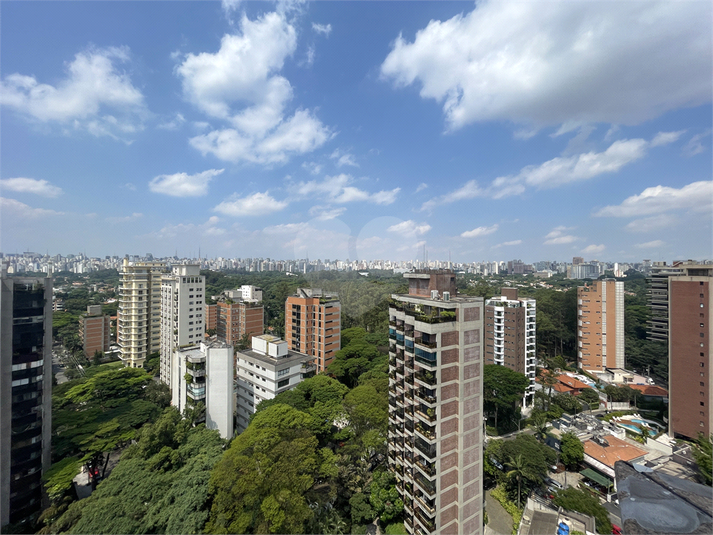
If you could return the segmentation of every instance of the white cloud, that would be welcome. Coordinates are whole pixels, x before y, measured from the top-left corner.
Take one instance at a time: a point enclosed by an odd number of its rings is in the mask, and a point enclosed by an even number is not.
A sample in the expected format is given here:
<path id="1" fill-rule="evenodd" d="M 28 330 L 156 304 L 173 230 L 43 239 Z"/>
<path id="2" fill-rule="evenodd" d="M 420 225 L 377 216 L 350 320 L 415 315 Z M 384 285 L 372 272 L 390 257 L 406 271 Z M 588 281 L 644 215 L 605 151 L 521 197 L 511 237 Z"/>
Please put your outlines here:
<path id="1" fill-rule="evenodd" d="M 426 27 L 418 31 L 412 43 L 399 34 L 381 67 L 381 75 L 399 87 L 419 83 L 421 97 L 441 102 L 449 129 L 456 129 L 474 122 L 504 120 L 536 128 L 548 125 L 601 122 L 633 125 L 654 118 L 669 110 L 710 102 L 711 58 L 711 5 L 704 2 L 679 3 L 664 0 L 644 3 L 616 2 L 478 2 L 472 12 L 443 21 L 431 20 Z"/>
<path id="2" fill-rule="evenodd" d="M 573 229 L 573 227 L 558 226 L 545 236 L 545 245 L 560 245 L 572 243 L 581 239 L 581 238 L 570 234 L 566 234 L 565 232 Z"/>
<path id="3" fill-rule="evenodd" d="M 465 200 L 483 196 L 485 195 L 485 191 L 481 189 L 475 180 L 471 180 L 456 190 L 439 197 L 427 201 L 422 205 L 421 210 L 432 210 L 436 205 L 446 204 L 462 200 Z"/>
<path id="4" fill-rule="evenodd" d="M 344 153 L 339 149 L 335 149 L 331 155 L 330 154 L 330 159 L 337 159 L 336 166 L 341 167 L 345 165 L 359 167 L 354 156 L 350 153 Z"/>
<path id="5" fill-rule="evenodd" d="M 280 211 L 288 206 L 288 201 L 279 201 L 275 199 L 268 192 L 262 193 L 258 192 L 245 197 L 233 197 L 217 205 L 213 210 L 226 215 L 238 217 L 247 216 L 257 216 L 264 215 Z"/>
<path id="6" fill-rule="evenodd" d="M 712 129 L 708 129 L 703 132 L 699 134 L 693 136 L 689 141 L 683 148 L 683 153 L 687 156 L 693 156 L 700 153 L 704 152 L 706 149 L 701 142 L 701 140 L 711 135 Z"/>
<path id="7" fill-rule="evenodd" d="M 125 183 L 123 187 L 131 191 L 136 191 L 137 188 L 136 187 L 133 183 Z"/>
<path id="8" fill-rule="evenodd" d="M 498 226 L 499 225 L 495 224 L 489 227 L 478 227 L 472 230 L 461 233 L 460 237 L 468 238 L 472 238 L 479 237 L 491 234 L 498 230 Z"/>
<path id="9" fill-rule="evenodd" d="M 221 4 L 225 14 L 229 17 L 232 12 L 237 10 L 242 2 L 242 0 L 221 0 Z"/>
<path id="10" fill-rule="evenodd" d="M 680 131 L 664 132 L 660 132 L 655 136 L 651 142 L 652 147 L 669 144 L 674 142 L 678 140 L 687 130 L 682 130 Z"/>
<path id="11" fill-rule="evenodd" d="M 172 120 L 157 125 L 157 128 L 171 131 L 176 130 L 186 121 L 183 115 L 177 112 L 175 116 Z"/>
<path id="12" fill-rule="evenodd" d="M 309 172 L 311 174 L 315 175 L 319 174 L 323 166 L 315 162 L 303 162 L 302 164 L 302 168 Z"/>
<path id="13" fill-rule="evenodd" d="M 662 186 L 658 186 L 647 188 L 639 195 L 635 195 L 626 199 L 619 205 L 606 206 L 593 215 L 598 216 L 623 217 L 637 217 L 675 210 L 691 210 L 699 212 L 710 212 L 713 208 L 713 181 L 702 181 L 689 184 L 679 189 Z"/>
<path id="14" fill-rule="evenodd" d="M 397 224 L 392 225 L 387 228 L 387 231 L 398 234 L 404 237 L 413 237 L 422 235 L 428 232 L 432 227 L 426 223 L 418 223 L 412 220 L 408 220 Z"/>
<path id="15" fill-rule="evenodd" d="M 125 47 L 112 47 L 103 49 L 92 49 L 76 54 L 74 60 L 67 65 L 67 76 L 55 86 L 41 83 L 33 76 L 22 75 L 17 73 L 6 76 L 0 84 L 0 103 L 36 121 L 43 123 L 55 122 L 76 129 L 83 129 L 97 136 L 105 135 L 118 139 L 122 135 L 135 132 L 143 128 L 142 120 L 147 114 L 141 91 L 134 87 L 128 74 L 117 69 L 116 64 L 129 61 L 129 49 Z"/>
<path id="16" fill-rule="evenodd" d="M 46 197 L 56 197 L 62 194 L 62 189 L 56 186 L 51 185 L 48 181 L 21 177 L 16 178 L 0 179 L 0 190 L 4 189 L 17 192 L 31 193 Z"/>
<path id="17" fill-rule="evenodd" d="M 309 215 L 314 218 L 321 221 L 326 221 L 330 220 L 335 219 L 345 212 L 346 208 L 343 207 L 339 208 L 332 208 L 320 206 L 315 206 L 309 209 Z"/>
<path id="18" fill-rule="evenodd" d="M 503 242 L 492 247 L 493 248 L 498 248 L 506 246 L 513 246 L 522 244 L 524 242 L 521 240 L 515 240 L 511 241 Z"/>
<path id="19" fill-rule="evenodd" d="M 107 217 L 105 221 L 112 223 L 123 223 L 132 222 L 142 218 L 144 214 L 135 212 L 130 215 L 122 217 Z"/>
<path id="20" fill-rule="evenodd" d="M 316 23 L 312 23 L 312 28 L 316 33 L 324 35 L 328 37 L 332 30 L 331 24 L 328 24 L 324 25 Z"/>
<path id="21" fill-rule="evenodd" d="M 178 197 L 186 197 L 205 196 L 208 192 L 208 186 L 210 181 L 215 177 L 223 173 L 224 169 L 211 169 L 203 172 L 192 175 L 185 173 L 178 173 L 170 175 L 160 175 L 152 179 L 149 183 L 149 189 L 153 192 Z"/>
<path id="22" fill-rule="evenodd" d="M 245 161 L 256 163 L 284 163 L 291 153 L 304 153 L 313 151 L 332 137 L 333 133 L 316 118 L 313 111 L 299 109 L 290 117 L 286 117 L 286 106 L 294 98 L 291 83 L 279 74 L 286 59 L 295 53 L 297 42 L 296 29 L 288 22 L 284 12 L 267 13 L 252 22 L 244 13 L 240 22 L 240 32 L 234 35 L 227 34 L 222 37 L 220 49 L 215 53 L 188 54 L 175 71 L 182 80 L 184 97 L 209 116 L 228 122 L 232 127 L 213 130 L 207 134 L 194 137 L 190 141 L 191 145 L 205 155 L 210 153 L 222 160 L 234 162 Z"/>
<path id="23" fill-rule="evenodd" d="M 22 219 L 36 219 L 42 217 L 64 215 L 64 213 L 52 210 L 39 208 L 34 208 L 17 200 L 8 198 L 0 197 L 0 211 L 3 217 L 12 220 L 13 218 Z"/>
<path id="24" fill-rule="evenodd" d="M 226 230 L 216 226 L 221 220 L 216 216 L 211 216 L 205 223 L 197 225 L 193 223 L 182 223 L 174 225 L 169 224 L 157 231 L 151 233 L 150 236 L 156 239 L 162 240 L 179 237 L 186 240 L 189 235 L 191 240 L 200 235 L 209 236 L 220 236 L 225 234 Z"/>
<path id="25" fill-rule="evenodd" d="M 596 254 L 600 253 L 605 250 L 606 246 L 602 244 L 598 245 L 593 244 L 584 248 L 581 252 L 585 254 Z"/>
<path id="26" fill-rule="evenodd" d="M 661 247 L 665 245 L 665 242 L 661 240 L 656 240 L 648 242 L 637 244 L 636 243 L 635 247 L 640 248 L 656 248 Z"/>
<path id="27" fill-rule="evenodd" d="M 677 224 L 678 220 L 675 216 L 668 214 L 659 214 L 655 216 L 632 220 L 631 222 L 626 225 L 625 230 L 632 232 L 638 232 L 642 233 L 655 231 L 667 228 Z"/>
<path id="28" fill-rule="evenodd" d="M 288 224 L 284 224 L 276 225 L 265 227 L 262 231 L 263 233 L 272 235 L 289 234 L 297 232 L 303 232 L 312 228 L 310 226 L 308 223 L 290 223 Z"/>
<path id="29" fill-rule="evenodd" d="M 316 181 L 302 182 L 292 186 L 291 190 L 294 196 L 305 198 L 305 197 L 311 197 L 315 195 L 326 198 L 329 202 L 340 204 L 362 201 L 383 205 L 393 204 L 401 188 L 396 188 L 392 190 L 384 190 L 374 193 L 370 193 L 350 185 L 353 181 L 352 175 L 340 174 L 332 177 L 328 176 L 321 182 Z"/>
<path id="30" fill-rule="evenodd" d="M 429 186 L 425 183 L 421 183 L 416 189 L 416 193 L 417 193 L 426 189 Z"/>

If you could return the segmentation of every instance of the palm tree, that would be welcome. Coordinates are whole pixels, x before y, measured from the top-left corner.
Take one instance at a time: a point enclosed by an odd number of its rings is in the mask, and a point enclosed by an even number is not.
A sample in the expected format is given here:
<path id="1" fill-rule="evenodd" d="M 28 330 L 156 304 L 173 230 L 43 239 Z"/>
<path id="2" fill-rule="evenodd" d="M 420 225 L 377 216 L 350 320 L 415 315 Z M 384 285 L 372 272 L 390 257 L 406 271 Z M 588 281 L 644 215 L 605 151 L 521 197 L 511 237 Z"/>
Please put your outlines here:
<path id="1" fill-rule="evenodd" d="M 547 417 L 543 414 L 539 414 L 533 419 L 532 425 L 535 431 L 537 436 L 541 439 L 546 435 L 547 425 Z"/>
<path id="2" fill-rule="evenodd" d="M 529 474 L 529 471 L 523 459 L 522 454 L 518 454 L 514 458 L 511 456 L 505 465 L 512 469 L 506 474 L 508 478 L 515 477 L 518 483 L 518 508 L 521 508 L 521 482 L 523 478 L 527 478 Z"/>

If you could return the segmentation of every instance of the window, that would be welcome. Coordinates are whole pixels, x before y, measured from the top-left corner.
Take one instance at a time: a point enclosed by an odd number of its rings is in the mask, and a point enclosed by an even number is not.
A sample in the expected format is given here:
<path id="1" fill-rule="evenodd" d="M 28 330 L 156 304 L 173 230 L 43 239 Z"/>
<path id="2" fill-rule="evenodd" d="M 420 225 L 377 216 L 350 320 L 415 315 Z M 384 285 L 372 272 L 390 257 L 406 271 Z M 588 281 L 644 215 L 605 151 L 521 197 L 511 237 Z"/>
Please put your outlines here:
<path id="1" fill-rule="evenodd" d="M 704 298 L 704 294 L 701 293 L 700 296 L 700 298 Z"/>
<path id="2" fill-rule="evenodd" d="M 704 402 L 702 401 L 699 402 L 700 406 L 705 406 Z"/>
<path id="3" fill-rule="evenodd" d="M 702 302 L 700 305 L 700 308 L 704 308 L 704 304 Z"/>
<path id="4" fill-rule="evenodd" d="M 700 323 L 700 328 L 704 328 L 704 323 Z"/>
<path id="5" fill-rule="evenodd" d="M 704 382 L 700 382 L 699 384 L 702 388 L 703 387 L 705 386 L 704 383 Z"/>
<path id="6" fill-rule="evenodd" d="M 704 427 L 704 422 L 702 421 L 700 421 L 699 424 L 700 427 Z"/>
<path id="7" fill-rule="evenodd" d="M 704 333 L 700 333 L 699 335 L 700 337 L 704 337 Z"/>
<path id="8" fill-rule="evenodd" d="M 280 377 L 289 374 L 290 368 L 285 368 L 287 369 L 280 370 L 278 371 L 277 376 Z"/>
<path id="9" fill-rule="evenodd" d="M 288 385 L 289 383 L 289 379 L 285 379 L 280 381 L 277 383 L 277 389 L 282 388 Z"/>

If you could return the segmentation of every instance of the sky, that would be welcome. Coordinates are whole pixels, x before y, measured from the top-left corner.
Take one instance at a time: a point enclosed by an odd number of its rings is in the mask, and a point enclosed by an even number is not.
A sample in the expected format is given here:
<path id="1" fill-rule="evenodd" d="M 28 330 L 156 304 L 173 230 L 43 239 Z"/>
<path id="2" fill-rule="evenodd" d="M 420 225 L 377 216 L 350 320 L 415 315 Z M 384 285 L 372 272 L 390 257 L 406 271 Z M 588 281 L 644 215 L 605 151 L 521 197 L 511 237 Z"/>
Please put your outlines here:
<path id="1" fill-rule="evenodd" d="M 713 258 L 712 51 L 713 4 L 707 1 L 557 2 L 357 2 L 322 1 L 224 2 L 2 2 L 0 38 L 0 251 L 99 256 L 133 254 L 226 257 L 417 260 L 425 258 L 470 262 L 485 260 L 568 260 L 633 261 Z"/>

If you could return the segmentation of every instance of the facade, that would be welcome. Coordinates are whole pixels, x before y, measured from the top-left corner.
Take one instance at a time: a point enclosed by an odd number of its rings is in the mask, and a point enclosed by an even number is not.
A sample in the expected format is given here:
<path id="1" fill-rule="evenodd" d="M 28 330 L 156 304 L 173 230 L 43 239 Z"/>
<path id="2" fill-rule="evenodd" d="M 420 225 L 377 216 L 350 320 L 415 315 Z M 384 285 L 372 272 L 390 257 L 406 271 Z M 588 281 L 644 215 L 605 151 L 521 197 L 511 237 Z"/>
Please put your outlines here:
<path id="1" fill-rule="evenodd" d="M 217 429 L 223 439 L 233 438 L 234 408 L 233 382 L 234 370 L 232 346 L 219 342 L 206 343 L 201 342 L 197 344 L 173 351 L 170 369 L 172 374 L 171 380 L 172 404 L 182 413 L 187 408 L 192 408 L 203 402 L 205 406 L 205 421 L 207 429 Z"/>
<path id="2" fill-rule="evenodd" d="M 42 509 L 42 475 L 51 465 L 51 402 L 52 380 L 52 278 L 35 278 L 7 277 L 3 271 L 0 281 L 0 527 L 10 523 L 19 523 Z"/>
<path id="3" fill-rule="evenodd" d="M 170 274 L 164 274 L 161 279 L 160 336 L 160 380 L 169 385 L 172 377 L 171 370 L 171 356 L 175 348 L 187 345 L 196 345 L 204 339 L 205 328 L 204 324 L 205 284 L 205 277 L 200 275 L 200 266 L 196 263 L 173 266 Z"/>
<path id="4" fill-rule="evenodd" d="M 160 351 L 161 303 L 161 278 L 167 271 L 166 263 L 160 262 L 140 262 L 130 263 L 128 259 L 124 259 L 121 272 L 119 304 L 117 318 L 117 342 L 120 348 L 120 357 L 128 367 L 142 367 L 148 355 Z"/>
<path id="5" fill-rule="evenodd" d="M 102 309 L 101 305 L 88 305 L 86 315 L 80 316 L 80 329 L 79 333 L 83 345 L 84 355 L 88 358 L 93 357 L 97 351 L 102 353 L 109 352 L 111 343 L 111 333 L 110 316 L 102 314 Z"/>
<path id="6" fill-rule="evenodd" d="M 430 533 L 483 533 L 482 507 L 483 401 L 482 391 L 484 303 L 482 298 L 457 296 L 453 271 L 448 270 L 403 274 L 409 280 L 409 293 L 393 295 L 389 309 L 390 337 L 388 462 L 397 479 L 397 488 L 404 505 L 405 529 L 411 534 Z"/>
<path id="7" fill-rule="evenodd" d="M 607 368 L 624 368 L 624 283 L 606 279 L 593 282 L 589 285 L 577 287 L 578 353 L 578 366 L 585 370 L 594 372 L 603 371 Z"/>
<path id="8" fill-rule="evenodd" d="M 288 342 L 271 335 L 262 335 L 252 337 L 252 350 L 237 351 L 236 359 L 237 377 L 235 382 L 236 412 L 236 423 L 238 432 L 244 431 L 248 426 L 250 415 L 254 413 L 257 406 L 262 400 L 272 399 L 277 395 L 295 387 L 305 378 L 313 374 L 315 370 L 311 356 L 288 350 Z"/>
<path id="9" fill-rule="evenodd" d="M 312 356 L 318 372 L 322 372 L 332 361 L 336 352 L 341 349 L 341 305 L 336 294 L 328 294 L 319 289 L 311 289 L 299 288 L 296 294 L 287 298 L 285 314 L 285 339 L 290 349 Z"/>
<path id="10" fill-rule="evenodd" d="M 235 290 L 228 290 L 224 292 L 224 295 L 230 299 L 256 303 L 262 301 L 262 289 L 253 285 L 242 285 L 241 287 Z"/>
<path id="11" fill-rule="evenodd" d="M 530 406 L 534 399 L 536 372 L 536 300 L 528 298 L 519 298 L 517 288 L 503 288 L 500 296 L 494 297 L 485 303 L 485 364 L 495 364 L 502 365 L 527 376 L 530 383 L 523 399 L 523 406 Z"/>
<path id="12" fill-rule="evenodd" d="M 205 323 L 206 331 L 213 329 L 213 330 L 217 330 L 217 304 L 210 305 L 206 304 L 204 308 L 205 310 Z"/>
<path id="13" fill-rule="evenodd" d="M 217 303 L 216 308 L 216 333 L 218 338 L 233 346 L 238 345 L 241 339 L 244 335 L 248 335 L 248 340 L 251 340 L 253 336 L 258 336 L 264 334 L 264 305 L 253 302 L 246 302 L 242 301 L 238 302 L 227 301 Z"/>
<path id="14" fill-rule="evenodd" d="M 713 264 L 680 263 L 676 266 L 682 269 L 680 273 L 668 277 L 668 317 L 669 321 L 668 336 L 669 368 L 669 434 L 674 437 L 681 436 L 690 439 L 697 438 L 699 431 L 708 437 L 713 431 L 713 414 L 711 410 L 713 399 L 711 360 L 710 345 L 713 332 L 711 321 L 713 314 L 713 301 L 711 297 L 711 285 L 713 281 Z"/>
<path id="15" fill-rule="evenodd" d="M 650 317 L 647 323 L 647 339 L 664 343 L 668 343 L 669 316 L 668 313 L 668 290 L 669 276 L 680 274 L 682 270 L 673 266 L 667 266 L 666 262 L 654 262 L 648 277 L 647 299 L 650 312 Z"/>

